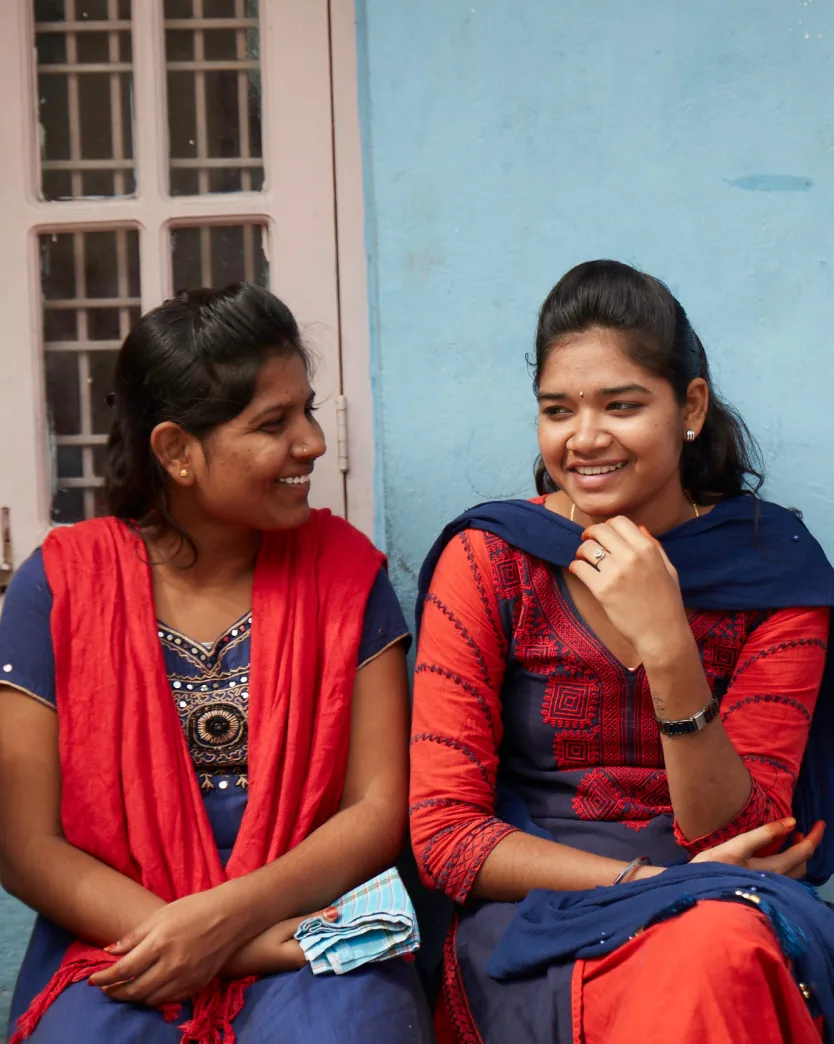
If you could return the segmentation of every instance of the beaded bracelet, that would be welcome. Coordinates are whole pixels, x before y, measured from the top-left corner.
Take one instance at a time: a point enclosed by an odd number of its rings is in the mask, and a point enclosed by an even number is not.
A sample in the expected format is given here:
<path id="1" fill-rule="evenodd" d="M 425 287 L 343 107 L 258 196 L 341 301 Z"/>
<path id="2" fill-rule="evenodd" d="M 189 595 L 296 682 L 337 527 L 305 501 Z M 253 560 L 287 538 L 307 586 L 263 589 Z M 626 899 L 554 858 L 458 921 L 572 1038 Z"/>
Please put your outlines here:
<path id="1" fill-rule="evenodd" d="M 646 856 L 641 856 L 631 861 L 618 875 L 613 883 L 615 885 L 622 883 L 638 868 L 645 865 L 651 865 L 651 859 Z"/>

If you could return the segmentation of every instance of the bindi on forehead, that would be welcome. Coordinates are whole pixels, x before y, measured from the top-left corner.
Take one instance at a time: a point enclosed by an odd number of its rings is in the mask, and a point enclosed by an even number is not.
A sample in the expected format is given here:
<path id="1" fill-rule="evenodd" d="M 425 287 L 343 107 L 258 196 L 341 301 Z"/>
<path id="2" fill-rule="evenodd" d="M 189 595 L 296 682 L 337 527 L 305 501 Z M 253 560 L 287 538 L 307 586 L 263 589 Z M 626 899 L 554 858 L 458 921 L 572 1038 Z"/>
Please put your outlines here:
<path id="1" fill-rule="evenodd" d="M 586 400 L 624 390 L 648 394 L 657 392 L 659 378 L 634 361 L 609 339 L 590 336 L 574 338 L 566 344 L 555 348 L 543 367 L 539 381 L 540 396 L 560 396 Z"/>

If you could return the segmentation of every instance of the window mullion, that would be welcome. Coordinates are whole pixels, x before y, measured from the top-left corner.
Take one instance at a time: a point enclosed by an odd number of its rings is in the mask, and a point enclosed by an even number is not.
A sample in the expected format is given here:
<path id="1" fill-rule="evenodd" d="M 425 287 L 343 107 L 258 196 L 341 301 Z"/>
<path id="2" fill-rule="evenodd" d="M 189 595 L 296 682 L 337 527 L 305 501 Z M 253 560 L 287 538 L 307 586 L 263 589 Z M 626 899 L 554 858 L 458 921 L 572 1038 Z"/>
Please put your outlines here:
<path id="1" fill-rule="evenodd" d="M 163 187 L 167 154 L 165 91 L 164 44 L 162 22 L 162 0 L 134 0 L 132 38 L 134 61 L 134 134 L 135 138 L 138 206 L 140 225 L 140 276 L 142 312 L 160 303 L 169 292 L 167 266 L 165 262 L 167 251 L 167 234 L 165 226 L 169 218 Z"/>

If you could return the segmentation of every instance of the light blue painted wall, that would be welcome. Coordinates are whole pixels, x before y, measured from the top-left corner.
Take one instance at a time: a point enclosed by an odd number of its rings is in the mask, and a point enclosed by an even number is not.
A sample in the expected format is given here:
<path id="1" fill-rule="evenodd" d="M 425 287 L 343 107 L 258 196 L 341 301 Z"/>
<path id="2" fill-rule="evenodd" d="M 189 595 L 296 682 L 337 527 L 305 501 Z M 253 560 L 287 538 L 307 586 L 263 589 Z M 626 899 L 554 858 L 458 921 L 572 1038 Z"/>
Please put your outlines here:
<path id="1" fill-rule="evenodd" d="M 578 261 L 605 255 L 633 263 L 663 278 L 679 294 L 710 354 L 721 388 L 741 410 L 762 444 L 771 477 L 766 490 L 772 498 L 801 508 L 811 528 L 834 554 L 834 467 L 830 451 L 834 430 L 834 61 L 834 5 L 828 0 L 594 0 L 363 0 L 359 25 L 377 404 L 381 462 L 379 519 L 397 587 L 410 605 L 421 557 L 443 524 L 461 509 L 486 498 L 529 494 L 535 444 L 534 407 L 523 356 L 532 346 L 537 308 L 556 278 Z"/>
<path id="2" fill-rule="evenodd" d="M 5 1040 L 4 1032 L 6 1027 L 13 988 L 18 968 L 21 962 L 33 920 L 33 916 L 30 911 L 0 889 L 0 1039 Z"/>

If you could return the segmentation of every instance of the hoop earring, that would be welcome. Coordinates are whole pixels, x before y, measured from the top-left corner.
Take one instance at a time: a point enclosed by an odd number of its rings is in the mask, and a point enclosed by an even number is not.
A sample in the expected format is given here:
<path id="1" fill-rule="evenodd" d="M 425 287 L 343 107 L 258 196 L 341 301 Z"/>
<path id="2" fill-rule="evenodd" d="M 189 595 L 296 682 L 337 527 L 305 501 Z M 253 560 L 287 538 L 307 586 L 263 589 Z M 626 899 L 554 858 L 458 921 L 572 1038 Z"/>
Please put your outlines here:
<path id="1" fill-rule="evenodd" d="M 696 432 L 692 429 L 687 429 L 685 433 L 685 441 L 690 443 L 695 441 L 696 437 Z"/>

